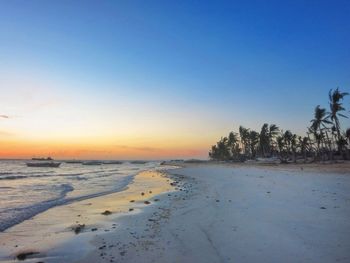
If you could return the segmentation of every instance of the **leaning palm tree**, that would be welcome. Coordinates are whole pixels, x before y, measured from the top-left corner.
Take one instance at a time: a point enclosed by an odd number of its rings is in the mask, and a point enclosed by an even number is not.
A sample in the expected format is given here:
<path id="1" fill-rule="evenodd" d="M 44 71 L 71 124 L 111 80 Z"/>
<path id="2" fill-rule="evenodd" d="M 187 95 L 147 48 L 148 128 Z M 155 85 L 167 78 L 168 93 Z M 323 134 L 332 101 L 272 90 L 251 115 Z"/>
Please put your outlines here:
<path id="1" fill-rule="evenodd" d="M 332 88 L 329 92 L 329 103 L 330 109 L 329 116 L 332 121 L 333 122 L 335 131 L 336 131 L 338 144 L 340 152 L 342 149 L 342 147 L 340 147 L 341 133 L 341 129 L 340 125 L 339 116 L 341 117 L 348 118 L 347 116 L 341 113 L 339 113 L 345 111 L 345 109 L 342 105 L 342 101 L 345 96 L 349 95 L 349 93 L 345 92 L 340 92 L 338 88 L 333 91 Z"/>
<path id="2" fill-rule="evenodd" d="M 328 120 L 330 116 L 329 115 L 328 116 L 325 108 L 321 108 L 320 105 L 317 105 L 314 111 L 314 119 L 313 119 L 309 122 L 313 123 L 311 124 L 311 128 L 315 130 L 315 131 L 319 131 L 327 127 L 326 124 L 332 124 L 332 122 Z"/>
<path id="3" fill-rule="evenodd" d="M 321 146 L 325 143 L 324 138 L 324 134 L 325 129 L 327 131 L 328 129 L 327 124 L 332 124 L 332 123 L 329 119 L 329 114 L 328 116 L 325 108 L 321 108 L 319 104 L 315 109 L 314 112 L 314 117 L 315 118 L 310 121 L 311 123 L 310 132 L 313 134 L 318 145 L 318 154 Z"/>

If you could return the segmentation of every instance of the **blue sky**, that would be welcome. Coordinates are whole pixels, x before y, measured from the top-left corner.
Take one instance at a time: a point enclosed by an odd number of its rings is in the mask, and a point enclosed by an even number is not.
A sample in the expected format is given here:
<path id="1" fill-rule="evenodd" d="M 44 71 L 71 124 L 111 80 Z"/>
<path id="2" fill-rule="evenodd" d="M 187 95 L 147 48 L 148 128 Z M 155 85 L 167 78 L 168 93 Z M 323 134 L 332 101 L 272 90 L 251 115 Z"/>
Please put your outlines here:
<path id="1" fill-rule="evenodd" d="M 189 140 L 205 130 L 208 135 L 191 148 L 206 147 L 209 141 L 215 142 L 218 136 L 223 135 L 240 124 L 258 129 L 265 121 L 299 133 L 305 132 L 317 104 L 327 106 L 327 96 L 329 89 L 339 87 L 350 92 L 350 1 L 344 1 L 12 1 L 0 1 L 0 77 L 3 81 L 0 90 L 4 94 L 2 114 L 22 116 L 17 121 L 0 128 L 19 134 L 24 141 L 32 136 L 22 132 L 29 124 L 23 124 L 27 115 L 36 116 L 41 126 L 51 126 L 51 116 L 57 116 L 64 124 L 72 119 L 71 113 L 75 113 L 75 123 L 87 115 L 92 117 L 85 120 L 93 126 L 99 125 L 118 134 L 118 128 L 107 125 L 118 121 L 117 116 L 124 115 L 124 122 L 150 122 L 155 130 L 149 129 L 149 134 L 168 133 L 171 138 L 181 133 Z M 46 115 L 31 111 L 33 107 L 26 108 L 16 100 L 16 94 L 32 94 L 33 104 L 57 99 L 63 103 L 55 109 L 45 109 Z M 38 99 L 32 87 L 39 83 L 42 98 Z M 168 129 L 159 129 L 168 118 L 174 118 L 174 123 L 167 124 Z M 32 83 L 30 88 L 26 89 L 26 83 Z"/>

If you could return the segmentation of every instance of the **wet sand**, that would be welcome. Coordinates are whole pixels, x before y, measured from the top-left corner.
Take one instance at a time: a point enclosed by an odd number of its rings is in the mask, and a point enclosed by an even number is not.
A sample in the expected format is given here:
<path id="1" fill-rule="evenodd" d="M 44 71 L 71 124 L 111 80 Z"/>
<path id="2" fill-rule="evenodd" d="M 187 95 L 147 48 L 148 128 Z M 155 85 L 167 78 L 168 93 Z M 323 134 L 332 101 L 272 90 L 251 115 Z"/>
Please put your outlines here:
<path id="1" fill-rule="evenodd" d="M 95 249 L 91 242 L 95 238 L 108 232 L 115 232 L 120 228 L 119 219 L 126 215 L 137 214 L 146 207 L 156 202 L 154 197 L 162 193 L 174 191 L 174 187 L 170 185 L 171 181 L 163 171 L 149 171 L 147 172 L 142 172 L 136 176 L 133 182 L 123 191 L 70 204 L 52 208 L 1 233 L 0 234 L 0 262 L 14 262 L 17 255 L 24 255 L 26 258 L 25 262 L 73 262 L 83 257 L 91 250 Z M 26 253 L 34 253 L 31 255 L 26 256 Z"/>

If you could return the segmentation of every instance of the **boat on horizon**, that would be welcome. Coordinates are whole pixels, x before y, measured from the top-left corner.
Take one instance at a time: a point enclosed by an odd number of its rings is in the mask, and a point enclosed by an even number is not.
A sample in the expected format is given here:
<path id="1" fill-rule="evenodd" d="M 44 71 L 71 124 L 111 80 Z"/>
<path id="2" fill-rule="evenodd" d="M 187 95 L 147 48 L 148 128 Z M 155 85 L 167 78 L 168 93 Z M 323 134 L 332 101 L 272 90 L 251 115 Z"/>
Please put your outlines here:
<path id="1" fill-rule="evenodd" d="M 51 167 L 56 168 L 60 166 L 61 164 L 61 162 L 46 161 L 46 162 L 41 161 L 39 162 L 28 162 L 25 164 L 29 167 Z"/>
<path id="2" fill-rule="evenodd" d="M 37 158 L 39 157 L 33 157 L 32 160 L 39 161 L 53 161 L 53 157 L 52 159 L 50 156 L 46 158 L 41 157 Z"/>

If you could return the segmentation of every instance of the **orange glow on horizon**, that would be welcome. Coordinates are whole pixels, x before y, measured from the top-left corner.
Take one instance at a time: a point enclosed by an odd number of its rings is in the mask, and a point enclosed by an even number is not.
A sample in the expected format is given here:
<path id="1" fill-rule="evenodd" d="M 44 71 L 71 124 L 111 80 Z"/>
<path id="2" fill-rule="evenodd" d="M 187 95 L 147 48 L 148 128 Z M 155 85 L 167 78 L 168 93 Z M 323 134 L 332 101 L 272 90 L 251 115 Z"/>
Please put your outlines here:
<path id="1" fill-rule="evenodd" d="M 149 144 L 124 144 L 113 143 L 112 139 L 109 143 L 93 140 L 81 142 L 42 141 L 35 141 L 1 140 L 0 158 L 23 158 L 42 157 L 51 156 L 57 159 L 161 159 L 184 158 L 206 158 L 208 151 L 208 145 L 192 144 L 190 147 L 186 146 L 184 142 L 176 142 L 176 140 L 166 145 L 160 142 Z"/>
<path id="2" fill-rule="evenodd" d="M 189 103 L 184 107 L 170 103 L 165 100 L 151 100 L 138 94 L 128 93 L 127 87 L 121 86 L 113 86 L 121 92 L 107 92 L 95 93 L 95 86 L 88 87 L 88 83 L 77 83 L 75 79 L 62 80 L 45 71 L 40 74 L 36 72 L 9 72 L 6 77 L 0 80 L 0 86 L 8 88 L 1 98 L 1 114 L 7 118 L 0 118 L 0 158 L 24 158 L 52 156 L 53 158 L 96 159 L 162 159 L 185 158 L 207 158 L 210 145 L 220 137 L 228 124 L 215 112 L 204 107 Z M 78 86 L 84 88 L 84 92 L 79 92 Z"/>

